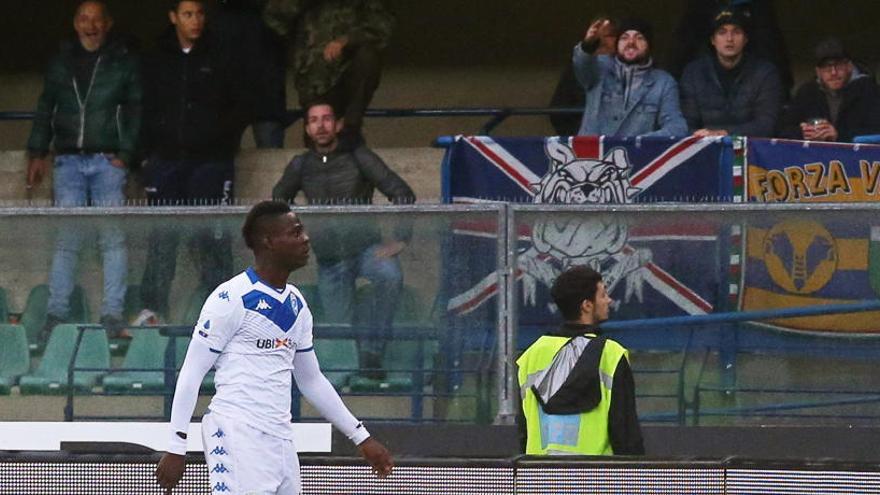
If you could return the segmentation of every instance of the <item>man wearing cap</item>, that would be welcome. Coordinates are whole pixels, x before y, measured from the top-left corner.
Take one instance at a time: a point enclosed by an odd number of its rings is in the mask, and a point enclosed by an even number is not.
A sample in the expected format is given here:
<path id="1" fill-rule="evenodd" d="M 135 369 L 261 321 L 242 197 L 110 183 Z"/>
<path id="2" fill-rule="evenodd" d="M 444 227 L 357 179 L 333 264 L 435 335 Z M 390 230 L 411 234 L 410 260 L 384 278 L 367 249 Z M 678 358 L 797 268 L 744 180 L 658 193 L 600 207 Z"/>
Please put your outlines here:
<path id="1" fill-rule="evenodd" d="M 586 96 L 585 110 L 578 135 L 603 135 L 619 137 L 640 136 L 682 136 L 687 134 L 687 125 L 679 107 L 678 87 L 674 79 L 667 73 L 654 67 L 650 52 L 652 29 L 649 23 L 639 19 L 629 19 L 620 23 L 615 55 L 595 55 L 600 43 L 600 33 L 609 20 L 599 19 L 590 25 L 583 40 L 573 48 L 573 65 L 576 77 L 585 90 Z"/>
<path id="2" fill-rule="evenodd" d="M 874 79 L 863 73 L 855 66 L 840 40 L 832 37 L 822 41 L 815 47 L 817 80 L 805 83 L 798 89 L 792 102 L 782 121 L 781 136 L 796 139 L 837 142 L 851 142 L 855 136 L 880 133 L 880 91 Z"/>
<path id="3" fill-rule="evenodd" d="M 697 136 L 722 136 L 733 134 L 760 137 L 773 137 L 783 98 L 781 81 L 777 69 L 770 63 L 745 52 L 745 48 L 749 40 L 747 19 L 740 11 L 729 8 L 721 8 L 713 19 L 714 29 L 710 42 L 714 50 L 714 55 L 705 55 L 688 64 L 681 79 L 681 107 L 691 132 Z"/>

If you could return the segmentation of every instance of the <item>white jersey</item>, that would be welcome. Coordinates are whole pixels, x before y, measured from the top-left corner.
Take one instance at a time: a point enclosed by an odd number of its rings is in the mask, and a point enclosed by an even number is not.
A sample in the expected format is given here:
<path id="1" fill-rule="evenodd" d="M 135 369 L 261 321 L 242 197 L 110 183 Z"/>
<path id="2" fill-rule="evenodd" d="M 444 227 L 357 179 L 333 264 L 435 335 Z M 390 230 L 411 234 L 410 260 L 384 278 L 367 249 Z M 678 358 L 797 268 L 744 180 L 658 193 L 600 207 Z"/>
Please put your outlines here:
<path id="1" fill-rule="evenodd" d="M 313 317 L 300 291 L 290 284 L 280 291 L 263 282 L 252 268 L 248 269 L 217 287 L 205 302 L 192 338 L 204 340 L 212 352 L 217 353 L 215 382 L 216 392 L 209 407 L 212 412 L 245 421 L 253 427 L 269 435 L 291 439 L 290 418 L 292 375 L 296 353 L 313 351 Z"/>

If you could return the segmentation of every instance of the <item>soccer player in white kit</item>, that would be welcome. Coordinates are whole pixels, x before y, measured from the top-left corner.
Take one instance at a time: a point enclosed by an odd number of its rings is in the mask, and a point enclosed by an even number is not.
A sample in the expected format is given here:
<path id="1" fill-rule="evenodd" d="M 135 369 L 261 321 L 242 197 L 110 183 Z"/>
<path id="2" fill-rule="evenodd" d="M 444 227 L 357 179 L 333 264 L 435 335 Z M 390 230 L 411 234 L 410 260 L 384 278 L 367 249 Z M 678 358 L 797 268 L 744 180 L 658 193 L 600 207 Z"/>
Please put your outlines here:
<path id="1" fill-rule="evenodd" d="M 186 435 L 204 375 L 214 366 L 216 392 L 202 420 L 202 436 L 212 493 L 297 495 L 301 493 L 298 458 L 293 444 L 290 412 L 292 377 L 305 398 L 328 420 L 358 446 L 359 451 L 380 478 L 389 475 L 394 464 L 391 455 L 348 410 L 335 390 L 320 370 L 312 342 L 312 315 L 300 291 L 286 282 L 291 272 L 306 265 L 309 254 L 309 239 L 302 224 L 285 202 L 265 201 L 252 207 L 242 228 L 245 242 L 255 255 L 254 265 L 216 288 L 204 304 L 178 378 L 172 408 L 169 448 L 160 461 L 156 471 L 157 480 L 167 493 L 179 482 L 185 467 Z"/>

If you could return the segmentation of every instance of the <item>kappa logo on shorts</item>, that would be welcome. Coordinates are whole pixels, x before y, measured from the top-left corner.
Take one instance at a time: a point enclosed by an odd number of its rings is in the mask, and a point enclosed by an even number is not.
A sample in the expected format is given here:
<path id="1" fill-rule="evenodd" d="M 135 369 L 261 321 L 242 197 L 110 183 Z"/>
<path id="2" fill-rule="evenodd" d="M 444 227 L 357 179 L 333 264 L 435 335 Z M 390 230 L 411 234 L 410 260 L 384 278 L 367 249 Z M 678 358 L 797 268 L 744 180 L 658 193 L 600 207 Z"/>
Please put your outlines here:
<path id="1" fill-rule="evenodd" d="M 224 473 L 229 472 L 229 469 L 225 467 L 224 463 L 219 463 L 212 468 L 211 472 L 216 473 Z"/>
<path id="2" fill-rule="evenodd" d="M 214 485 L 212 492 L 231 492 L 231 490 L 226 484 L 222 482 L 219 482 Z"/>
<path id="3" fill-rule="evenodd" d="M 218 428 L 218 429 L 215 433 L 211 435 L 211 437 L 218 438 L 223 438 L 225 435 L 226 434 L 222 431 L 223 430 Z"/>
<path id="4" fill-rule="evenodd" d="M 211 452 L 211 454 L 216 455 L 226 455 L 228 454 L 226 450 L 221 446 L 216 446 Z"/>

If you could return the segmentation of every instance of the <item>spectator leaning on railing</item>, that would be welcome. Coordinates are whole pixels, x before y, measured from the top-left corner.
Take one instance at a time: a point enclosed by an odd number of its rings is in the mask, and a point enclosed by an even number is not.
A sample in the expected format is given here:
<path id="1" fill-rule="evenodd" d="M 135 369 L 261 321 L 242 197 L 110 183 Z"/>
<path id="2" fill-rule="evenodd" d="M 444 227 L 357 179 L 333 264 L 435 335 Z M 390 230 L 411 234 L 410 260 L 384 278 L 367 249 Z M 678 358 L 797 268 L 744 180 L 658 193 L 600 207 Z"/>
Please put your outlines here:
<path id="1" fill-rule="evenodd" d="M 28 146 L 30 158 L 27 171 L 27 188 L 38 185 L 48 173 L 48 155 L 51 143 L 55 152 L 53 191 L 56 205 L 66 207 L 93 205 L 110 206 L 123 204 L 127 172 L 139 135 L 142 91 L 139 64 L 125 43 L 111 35 L 112 20 L 104 2 L 86 1 L 78 5 L 73 23 L 78 39 L 63 44 L 60 53 L 51 60 L 47 70 L 44 88 L 39 100 Z M 124 233 L 120 228 L 111 225 L 101 227 L 98 233 L 103 260 L 104 288 L 101 322 L 112 336 L 124 335 L 122 315 L 126 290 L 127 258 Z M 40 339 L 47 339 L 49 330 L 69 317 L 69 299 L 74 289 L 74 275 L 81 244 L 86 234 L 80 226 L 65 225 L 59 231 L 49 277 L 48 319 Z"/>
<path id="2" fill-rule="evenodd" d="M 669 74 L 654 67 L 650 52 L 652 29 L 649 23 L 639 19 L 624 20 L 618 27 L 619 36 L 615 55 L 594 55 L 600 43 L 600 31 L 610 22 L 606 19 L 601 19 L 590 25 L 583 40 L 574 47 L 573 60 L 575 74 L 586 93 L 585 109 L 579 135 L 636 136 L 683 136 L 687 134 L 687 125 L 680 109 L 677 83 Z"/>
<path id="3" fill-rule="evenodd" d="M 783 116 L 780 136 L 795 139 L 822 141 L 851 142 L 856 135 L 880 134 L 880 91 L 875 80 L 857 68 L 842 43 L 836 38 L 827 38 L 819 43 L 815 49 L 816 61 L 816 80 L 805 83 L 797 91 L 790 106 Z"/>
<path id="4" fill-rule="evenodd" d="M 715 28 L 710 38 L 714 54 L 701 56 L 686 67 L 680 82 L 681 106 L 691 132 L 698 136 L 722 136 L 734 134 L 758 137 L 773 137 L 783 98 L 781 82 L 776 68 L 769 62 L 759 59 L 744 50 L 749 42 L 749 20 L 740 10 L 729 8 L 722 8 L 717 12 L 713 22 Z"/>

